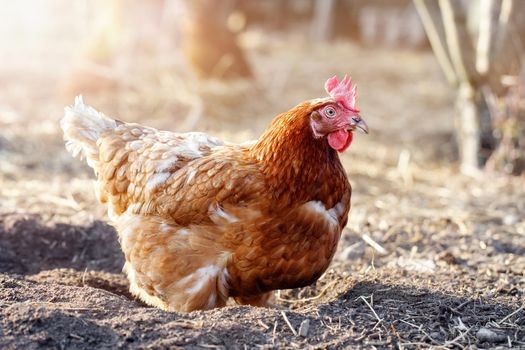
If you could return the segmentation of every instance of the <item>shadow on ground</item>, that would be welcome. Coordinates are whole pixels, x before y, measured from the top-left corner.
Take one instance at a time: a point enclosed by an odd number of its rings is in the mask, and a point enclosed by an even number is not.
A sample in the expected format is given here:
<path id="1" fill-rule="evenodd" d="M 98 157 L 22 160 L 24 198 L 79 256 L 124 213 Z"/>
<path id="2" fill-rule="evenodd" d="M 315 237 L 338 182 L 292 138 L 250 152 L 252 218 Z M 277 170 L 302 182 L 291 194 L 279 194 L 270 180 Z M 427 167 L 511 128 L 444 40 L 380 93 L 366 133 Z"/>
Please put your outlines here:
<path id="1" fill-rule="evenodd" d="M 169 313 L 143 305 L 132 298 L 127 291 L 127 282 L 120 272 L 123 261 L 114 230 L 106 224 L 98 222 L 85 226 L 42 224 L 36 217 L 16 218 L 3 219 L 0 231 L 0 347 L 7 349 L 44 347 L 64 349 L 157 348 L 169 348 L 183 345 L 189 348 L 240 348 L 248 347 L 287 348 L 339 348 L 343 347 L 412 348 L 439 346 L 461 348 L 470 345 L 487 348 L 498 345 L 516 347 L 525 345 L 525 312 L 501 298 L 484 298 L 460 289 L 456 291 L 440 287 L 441 282 L 451 278 L 450 274 L 424 275 L 386 267 L 372 269 L 365 274 L 348 274 L 343 266 L 336 266 L 314 285 L 305 289 L 281 292 L 277 298 L 278 307 L 271 309 L 233 306 L 222 309 L 187 314 Z M 460 271 L 453 273 L 459 284 L 469 284 L 475 276 Z M 306 336 L 296 335 L 302 327 L 303 332 L 307 328 Z"/>

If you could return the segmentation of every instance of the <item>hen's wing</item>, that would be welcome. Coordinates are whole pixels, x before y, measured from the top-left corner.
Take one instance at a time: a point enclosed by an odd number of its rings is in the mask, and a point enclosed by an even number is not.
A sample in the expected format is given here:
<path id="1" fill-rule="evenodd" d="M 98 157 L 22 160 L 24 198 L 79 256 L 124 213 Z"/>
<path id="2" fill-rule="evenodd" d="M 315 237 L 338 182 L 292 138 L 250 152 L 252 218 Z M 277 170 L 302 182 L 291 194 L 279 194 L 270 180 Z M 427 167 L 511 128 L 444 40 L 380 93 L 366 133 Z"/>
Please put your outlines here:
<path id="1" fill-rule="evenodd" d="M 212 151 L 223 146 L 224 142 L 203 133 L 188 133 L 180 134 L 163 131 L 159 131 L 136 124 L 126 124 L 122 123 L 113 130 L 103 133 L 97 141 L 99 153 L 99 160 L 95 169 L 98 176 L 98 189 L 99 199 L 103 202 L 109 202 L 110 214 L 119 216 L 131 206 L 131 210 L 136 213 L 158 213 L 162 202 L 158 197 L 171 187 L 178 186 L 182 188 L 184 184 L 191 184 L 196 173 L 193 163 L 210 155 Z"/>

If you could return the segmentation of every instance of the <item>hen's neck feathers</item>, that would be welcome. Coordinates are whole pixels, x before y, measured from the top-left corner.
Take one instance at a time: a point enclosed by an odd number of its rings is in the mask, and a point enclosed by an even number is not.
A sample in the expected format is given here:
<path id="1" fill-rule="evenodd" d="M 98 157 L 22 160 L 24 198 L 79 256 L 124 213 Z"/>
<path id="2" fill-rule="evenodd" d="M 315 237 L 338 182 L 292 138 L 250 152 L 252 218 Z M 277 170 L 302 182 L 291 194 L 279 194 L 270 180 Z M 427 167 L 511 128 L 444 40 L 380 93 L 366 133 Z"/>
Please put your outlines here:
<path id="1" fill-rule="evenodd" d="M 317 200 L 322 201 L 327 207 L 331 207 L 339 201 L 338 195 L 333 193 L 345 191 L 349 186 L 337 152 L 329 146 L 326 138 L 315 138 L 311 130 L 310 115 L 314 110 L 327 102 L 321 101 L 309 101 L 301 104 L 275 118 L 269 127 L 261 136 L 258 142 L 251 148 L 250 152 L 262 165 L 262 171 L 275 199 L 279 200 L 281 204 L 286 205 L 291 202 Z"/>

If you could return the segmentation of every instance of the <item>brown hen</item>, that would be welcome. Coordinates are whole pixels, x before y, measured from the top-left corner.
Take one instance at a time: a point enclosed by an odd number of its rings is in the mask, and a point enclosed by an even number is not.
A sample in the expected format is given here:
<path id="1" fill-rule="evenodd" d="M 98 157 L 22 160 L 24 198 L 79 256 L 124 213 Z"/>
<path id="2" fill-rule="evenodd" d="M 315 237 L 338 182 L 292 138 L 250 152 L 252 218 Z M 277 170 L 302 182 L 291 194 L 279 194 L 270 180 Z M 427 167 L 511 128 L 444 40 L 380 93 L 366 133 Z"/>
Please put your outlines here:
<path id="1" fill-rule="evenodd" d="M 306 286 L 317 280 L 330 264 L 350 208 L 351 188 L 337 152 L 346 149 L 352 141 L 352 132 L 357 128 L 367 131 L 366 125 L 354 107 L 356 93 L 348 79 L 338 82 L 335 77 L 325 83 L 330 97 L 307 101 L 276 117 L 257 142 L 243 145 L 228 144 L 202 133 L 173 133 L 111 119 L 83 104 L 81 97 L 76 99 L 74 106 L 67 108 L 61 123 L 68 150 L 74 155 L 83 154 L 97 176 L 97 194 L 100 201 L 107 204 L 110 218 L 118 233 L 126 261 L 124 269 L 129 279 L 131 292 L 147 303 L 171 311 L 189 311 L 224 306 L 230 297 L 240 304 L 266 305 L 272 290 Z"/>

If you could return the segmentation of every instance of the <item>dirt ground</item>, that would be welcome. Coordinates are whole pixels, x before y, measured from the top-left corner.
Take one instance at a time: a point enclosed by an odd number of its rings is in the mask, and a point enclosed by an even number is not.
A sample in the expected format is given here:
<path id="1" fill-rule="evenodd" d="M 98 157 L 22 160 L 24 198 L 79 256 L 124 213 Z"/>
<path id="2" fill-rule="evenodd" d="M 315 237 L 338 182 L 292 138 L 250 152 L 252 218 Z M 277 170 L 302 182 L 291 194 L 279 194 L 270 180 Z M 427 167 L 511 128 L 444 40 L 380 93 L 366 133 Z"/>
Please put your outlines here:
<path id="1" fill-rule="evenodd" d="M 303 100 L 323 94 L 322 85 L 327 76 L 350 72 L 359 83 L 359 106 L 373 133 L 367 137 L 359 135 L 343 160 L 354 189 L 350 219 L 331 267 L 316 284 L 302 289 L 276 292 L 274 308 L 233 307 L 186 314 L 165 312 L 142 304 L 129 295 L 127 281 L 121 272 L 123 259 L 114 229 L 107 224 L 104 208 L 95 201 L 90 170 L 65 152 L 57 124 L 64 104 L 58 92 L 59 79 L 51 74 L 9 76 L 2 71 L 3 84 L 0 88 L 0 343 L 0 349 L 138 349 L 181 348 L 196 349 L 307 348 L 408 349 L 431 348 L 525 348 L 525 188 L 523 178 L 507 178 L 491 173 L 469 178 L 458 174 L 452 137 L 452 96 L 431 53 L 380 49 L 368 49 L 344 43 L 314 48 L 299 40 L 293 49 L 278 40 L 251 48 L 249 54 L 256 70 L 257 84 L 228 85 L 191 82 L 181 88 L 179 80 L 158 80 L 159 76 L 174 75 L 172 66 L 152 77 L 140 71 L 143 81 L 101 97 L 85 96 L 86 102 L 123 120 L 131 120 L 170 130 L 183 130 L 182 124 L 236 141 L 256 137 L 274 114 Z M 188 122 L 181 115 L 195 107 L 207 116 Z M 187 99 L 171 97 L 175 88 L 186 89 Z"/>

